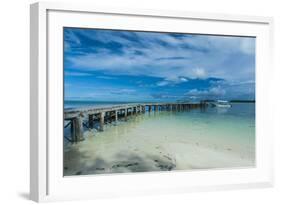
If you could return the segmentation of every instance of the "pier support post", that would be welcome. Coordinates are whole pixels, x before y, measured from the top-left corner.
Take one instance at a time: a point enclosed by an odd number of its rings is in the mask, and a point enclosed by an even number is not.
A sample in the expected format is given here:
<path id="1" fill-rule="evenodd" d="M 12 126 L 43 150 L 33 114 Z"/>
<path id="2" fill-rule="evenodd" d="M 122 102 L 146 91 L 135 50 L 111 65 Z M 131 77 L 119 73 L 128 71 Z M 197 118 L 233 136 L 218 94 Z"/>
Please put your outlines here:
<path id="1" fill-rule="evenodd" d="M 110 123 L 114 120 L 112 118 L 114 117 L 115 119 L 115 111 L 109 111 L 111 112 L 107 112 L 108 116 L 107 118 L 109 123 Z"/>
<path id="2" fill-rule="evenodd" d="M 71 135 L 71 139 L 74 143 L 75 139 L 75 132 L 74 123 L 74 119 L 71 119 L 70 129 Z"/>
<path id="3" fill-rule="evenodd" d="M 153 111 L 152 110 L 152 106 L 151 105 L 147 106 L 149 107 L 149 112 Z"/>
<path id="4" fill-rule="evenodd" d="M 88 116 L 89 128 L 92 129 L 93 129 L 94 125 L 94 115 L 93 114 L 89 114 Z"/>
<path id="5" fill-rule="evenodd" d="M 128 115 L 127 111 L 128 112 L 127 108 L 125 108 L 124 113 L 125 120 L 127 120 L 127 113 Z"/>
<path id="6" fill-rule="evenodd" d="M 159 109 L 157 104 L 156 106 L 155 104 L 155 111 L 158 112 L 158 108 Z"/>
<path id="7" fill-rule="evenodd" d="M 118 110 L 115 110 L 115 122 L 119 121 L 118 120 Z"/>
<path id="8" fill-rule="evenodd" d="M 73 142 L 83 141 L 84 140 L 83 133 L 83 120 L 81 116 L 79 116 L 77 117 L 72 120 L 73 124 L 74 131 L 72 137 Z"/>
<path id="9" fill-rule="evenodd" d="M 100 114 L 100 125 L 99 130 L 102 131 L 104 130 L 104 118 L 105 114 L 106 113 L 102 112 Z"/>

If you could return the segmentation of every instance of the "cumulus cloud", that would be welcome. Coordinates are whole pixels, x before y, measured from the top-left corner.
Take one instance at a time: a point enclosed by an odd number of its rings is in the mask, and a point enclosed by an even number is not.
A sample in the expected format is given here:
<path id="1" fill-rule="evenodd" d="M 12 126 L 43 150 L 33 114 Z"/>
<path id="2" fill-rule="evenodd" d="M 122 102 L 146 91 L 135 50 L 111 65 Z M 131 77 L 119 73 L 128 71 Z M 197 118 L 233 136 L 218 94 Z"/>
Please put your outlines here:
<path id="1" fill-rule="evenodd" d="M 155 94 L 151 94 L 151 96 L 155 99 L 176 99 L 182 96 L 177 95 L 173 95 L 165 93 L 157 93 Z"/>
<path id="2" fill-rule="evenodd" d="M 188 82 L 188 79 L 184 77 L 178 76 L 168 76 L 170 77 L 166 77 L 164 80 L 157 82 L 157 86 L 161 86 L 172 85 L 178 84 L 186 82 Z"/>
<path id="3" fill-rule="evenodd" d="M 157 81 L 157 86 L 165 86 L 170 84 L 170 82 L 166 81 L 159 81 L 158 83 Z"/>
<path id="4" fill-rule="evenodd" d="M 224 96 L 233 93 L 245 94 L 249 93 L 253 94 L 255 90 L 253 86 L 255 83 L 255 38 L 226 36 L 174 34 L 150 32 L 136 32 L 84 29 L 65 29 L 64 34 L 65 60 L 66 76 L 85 76 L 98 71 L 99 75 L 94 77 L 99 79 L 112 80 L 121 76 L 129 76 L 133 77 L 138 76 L 149 77 L 157 79 L 153 82 L 147 82 L 136 85 L 143 89 L 156 88 L 161 89 L 190 83 L 191 80 L 198 79 L 203 81 L 210 78 L 216 78 L 223 79 L 223 81 L 204 84 L 205 87 L 188 90 L 185 95 L 194 96 Z M 111 94 L 122 94 L 131 95 L 133 92 L 128 88 L 113 90 Z"/>
<path id="5" fill-rule="evenodd" d="M 207 74 L 205 70 L 206 69 L 200 68 L 197 68 L 193 69 L 195 79 L 196 78 L 204 78 L 208 75 Z"/>
<path id="6" fill-rule="evenodd" d="M 234 75 L 238 75 L 242 72 L 236 72 L 237 74 L 230 75 L 223 70 L 230 69 L 232 65 L 224 65 L 224 62 L 234 54 L 253 54 L 255 45 L 254 38 L 245 38 L 217 36 L 195 35 L 172 35 L 160 33 L 138 32 L 121 32 L 107 31 L 85 30 L 78 29 L 67 31 L 65 44 L 74 52 L 82 52 L 82 55 L 72 55 L 66 56 L 66 59 L 72 67 L 87 70 L 100 70 L 121 74 L 137 75 L 141 74 L 149 76 L 161 77 L 166 78 L 173 75 L 195 78 L 204 78 L 214 76 L 224 78 L 230 78 Z M 82 51 L 81 49 L 83 42 L 79 36 L 82 36 L 95 42 L 99 42 L 98 46 L 92 45 Z M 242 64 L 235 69 L 241 70 L 246 69 Z M 235 57 L 239 63 L 239 58 Z M 112 47 L 109 45 L 115 45 Z"/>
<path id="7" fill-rule="evenodd" d="M 192 89 L 185 93 L 184 95 L 188 97 L 195 98 L 193 97 L 200 98 L 198 97 L 203 98 L 210 98 L 224 96 L 226 93 L 225 89 L 224 89 L 219 86 L 217 87 L 212 87 L 206 90 L 204 90 Z"/>
<path id="8" fill-rule="evenodd" d="M 214 81 L 210 81 L 210 87 L 209 87 L 205 89 L 192 89 L 188 91 L 184 94 L 186 96 L 185 97 L 197 99 L 199 98 L 202 99 L 215 99 L 219 98 L 234 99 L 246 99 L 250 100 L 255 99 L 255 81 L 250 80 L 248 81 L 231 81 L 221 80 L 218 80 Z"/>

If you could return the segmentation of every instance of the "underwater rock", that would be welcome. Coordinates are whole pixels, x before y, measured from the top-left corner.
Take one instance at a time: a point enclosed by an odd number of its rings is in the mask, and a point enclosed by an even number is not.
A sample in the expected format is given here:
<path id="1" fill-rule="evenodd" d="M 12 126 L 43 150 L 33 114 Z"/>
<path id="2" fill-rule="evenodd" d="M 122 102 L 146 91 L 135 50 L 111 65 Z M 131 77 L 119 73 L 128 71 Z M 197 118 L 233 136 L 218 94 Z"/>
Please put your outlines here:
<path id="1" fill-rule="evenodd" d="M 106 169 L 104 168 L 96 168 L 96 170 L 100 171 L 104 171 Z"/>
<path id="2" fill-rule="evenodd" d="M 168 157 L 170 156 L 164 155 L 162 156 L 166 158 L 171 161 L 172 161 L 172 158 Z"/>
<path id="3" fill-rule="evenodd" d="M 112 168 L 116 168 L 125 167 L 126 168 L 127 167 L 136 166 L 140 164 L 137 162 L 134 163 L 118 164 L 114 165 L 113 164 Z"/>
<path id="4" fill-rule="evenodd" d="M 177 166 L 173 164 L 169 165 L 159 164 L 155 166 L 158 167 L 162 170 L 165 171 L 170 171 Z"/>

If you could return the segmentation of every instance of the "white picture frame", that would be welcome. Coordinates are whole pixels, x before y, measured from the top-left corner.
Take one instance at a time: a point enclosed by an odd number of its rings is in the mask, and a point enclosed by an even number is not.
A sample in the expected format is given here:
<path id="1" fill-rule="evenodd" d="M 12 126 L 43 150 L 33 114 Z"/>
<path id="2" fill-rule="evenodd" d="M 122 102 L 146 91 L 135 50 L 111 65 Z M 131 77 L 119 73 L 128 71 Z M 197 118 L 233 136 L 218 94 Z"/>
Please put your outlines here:
<path id="1" fill-rule="evenodd" d="M 65 3 L 44 3 L 31 4 L 30 23 L 30 75 L 31 79 L 30 88 L 30 115 L 31 119 L 30 136 L 30 198 L 36 202 L 59 200 L 86 199 L 105 197 L 184 192 L 259 187 L 269 187 L 273 185 L 273 142 L 272 135 L 271 114 L 263 109 L 271 105 L 266 95 L 271 86 L 270 81 L 272 67 L 273 33 L 273 19 L 269 17 L 245 16 L 205 13 L 200 13 L 177 11 L 164 11 L 114 8 L 98 8 L 92 5 Z M 60 122 L 62 121 L 63 97 L 62 86 L 63 82 L 62 71 L 62 30 L 63 26 L 125 29 L 130 30 L 174 31 L 228 35 L 248 35 L 257 37 L 256 60 L 256 167 L 239 169 L 186 171 L 126 174 L 71 177 L 62 177 L 62 127 Z M 96 16 L 100 21 L 95 21 Z"/>

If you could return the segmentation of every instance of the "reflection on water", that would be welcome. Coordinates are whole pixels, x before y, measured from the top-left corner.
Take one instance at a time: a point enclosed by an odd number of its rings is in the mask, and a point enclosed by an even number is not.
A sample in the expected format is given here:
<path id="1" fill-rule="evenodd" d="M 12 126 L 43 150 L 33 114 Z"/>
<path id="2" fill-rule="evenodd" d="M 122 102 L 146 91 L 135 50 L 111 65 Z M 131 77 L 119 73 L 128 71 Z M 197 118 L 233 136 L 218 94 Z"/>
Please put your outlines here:
<path id="1" fill-rule="evenodd" d="M 103 132 L 99 132 L 95 129 L 91 130 L 85 130 L 84 135 L 86 139 L 82 142 L 76 144 L 72 144 L 65 140 L 64 145 L 64 175 L 71 175 L 130 172 L 159 171 L 222 168 L 254 166 L 255 162 L 255 104 L 237 104 L 228 109 L 214 108 L 200 109 L 192 110 L 188 112 L 154 112 L 142 114 L 130 117 L 126 122 L 121 120 L 116 123 L 108 124 Z M 65 129 L 65 135 L 69 134 L 69 130 Z"/>

